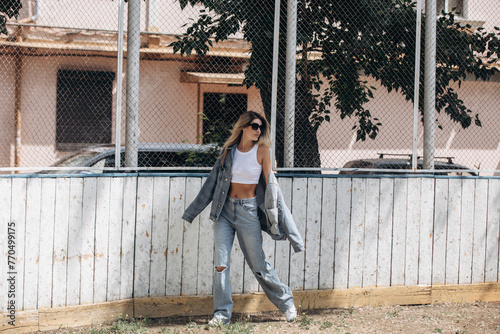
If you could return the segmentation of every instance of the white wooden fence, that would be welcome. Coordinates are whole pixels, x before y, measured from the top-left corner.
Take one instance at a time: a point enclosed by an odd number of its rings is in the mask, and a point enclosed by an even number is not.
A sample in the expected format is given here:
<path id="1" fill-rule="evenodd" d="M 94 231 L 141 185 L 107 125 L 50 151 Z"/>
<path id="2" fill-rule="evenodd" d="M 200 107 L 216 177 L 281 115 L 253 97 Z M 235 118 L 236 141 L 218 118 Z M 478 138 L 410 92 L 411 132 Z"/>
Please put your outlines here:
<path id="1" fill-rule="evenodd" d="M 0 177 L 0 298 L 1 312 L 7 312 L 9 279 L 15 273 L 15 302 L 17 311 L 96 303 L 145 297 L 210 295 L 212 291 L 213 253 L 213 224 L 208 218 L 208 208 L 191 224 L 182 221 L 181 216 L 185 208 L 195 197 L 204 180 L 200 177 L 136 176 L 88 177 L 9 177 Z M 500 178 L 449 178 L 443 177 L 355 178 L 331 177 L 279 178 L 280 185 L 305 242 L 306 251 L 294 254 L 287 241 L 275 242 L 265 236 L 264 251 L 282 280 L 294 290 L 312 290 L 450 284 L 462 285 L 499 281 Z M 231 262 L 232 292 L 236 294 L 258 291 L 258 284 L 245 263 L 239 246 L 235 244 Z M 9 250 L 15 252 L 15 267 L 8 267 Z M 15 235 L 15 245 L 8 243 L 9 233 Z M 15 223 L 14 230 L 8 230 L 8 223 Z"/>

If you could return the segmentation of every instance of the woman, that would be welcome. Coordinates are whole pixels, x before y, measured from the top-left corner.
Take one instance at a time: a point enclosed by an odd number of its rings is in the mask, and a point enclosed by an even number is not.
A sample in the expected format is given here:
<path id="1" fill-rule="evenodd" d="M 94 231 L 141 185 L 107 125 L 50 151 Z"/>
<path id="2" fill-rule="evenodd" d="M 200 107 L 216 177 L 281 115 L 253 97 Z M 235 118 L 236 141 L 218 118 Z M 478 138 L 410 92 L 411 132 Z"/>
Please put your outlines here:
<path id="1" fill-rule="evenodd" d="M 235 234 L 236 233 L 242 251 L 249 266 L 268 297 L 286 316 L 287 321 L 294 321 L 297 315 L 291 289 L 280 281 L 274 269 L 265 259 L 265 255 L 262 249 L 262 240 L 261 228 L 269 232 L 266 214 L 261 211 L 259 220 L 259 207 L 265 207 L 264 200 L 269 203 L 268 197 L 273 195 L 266 190 L 269 179 L 275 180 L 271 170 L 269 126 L 267 120 L 256 112 L 249 111 L 240 116 L 228 140 L 224 144 L 222 152 L 210 174 L 196 198 L 185 211 L 183 219 L 190 222 L 212 201 L 210 217 L 214 222 L 215 256 L 215 268 L 213 284 L 214 306 L 214 316 L 210 323 L 211 325 L 230 324 L 233 307 L 229 272 L 230 256 Z M 296 252 L 303 250 L 303 242 L 297 231 L 290 214 L 281 197 L 274 201 L 280 204 L 278 209 L 285 210 L 280 217 L 286 217 L 281 223 L 281 229 L 285 235 L 273 237 L 282 239 L 288 236 Z"/>

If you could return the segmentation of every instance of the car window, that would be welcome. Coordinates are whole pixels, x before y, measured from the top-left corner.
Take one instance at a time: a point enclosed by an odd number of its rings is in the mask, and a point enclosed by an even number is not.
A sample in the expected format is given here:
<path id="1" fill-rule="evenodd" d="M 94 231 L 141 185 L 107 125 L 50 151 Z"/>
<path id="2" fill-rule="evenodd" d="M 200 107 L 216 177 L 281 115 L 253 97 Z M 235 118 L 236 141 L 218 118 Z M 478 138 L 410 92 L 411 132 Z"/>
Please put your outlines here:
<path id="1" fill-rule="evenodd" d="M 191 154 L 193 153 L 185 152 L 175 152 L 153 151 L 142 151 L 138 153 L 138 166 L 142 168 L 153 167 L 210 167 L 214 164 L 212 161 L 205 163 L 200 163 L 193 160 Z M 115 167 L 115 156 L 113 154 L 100 161 L 103 167 Z M 123 152 L 120 156 L 121 163 L 121 167 L 125 167 L 125 155 Z M 198 153 L 196 154 L 206 155 L 206 153 Z M 201 160 L 208 160 L 206 159 L 198 159 Z"/>
<path id="2" fill-rule="evenodd" d="M 182 153 L 174 152 L 167 152 L 149 151 L 144 152 L 139 152 L 138 159 L 138 163 L 139 167 L 178 167 L 187 166 L 186 161 L 186 154 Z"/>
<path id="3" fill-rule="evenodd" d="M 99 152 L 89 151 L 82 151 L 75 155 L 73 155 L 65 159 L 64 159 L 53 165 L 55 167 L 78 167 L 85 166 L 87 161 L 91 159 L 99 154 Z"/>
<path id="4" fill-rule="evenodd" d="M 107 158 L 104 158 L 99 160 L 90 167 L 102 168 L 105 167 L 106 159 Z M 101 169 L 99 170 L 95 170 L 91 172 L 98 174 L 102 174 L 103 172 L 103 170 Z"/>

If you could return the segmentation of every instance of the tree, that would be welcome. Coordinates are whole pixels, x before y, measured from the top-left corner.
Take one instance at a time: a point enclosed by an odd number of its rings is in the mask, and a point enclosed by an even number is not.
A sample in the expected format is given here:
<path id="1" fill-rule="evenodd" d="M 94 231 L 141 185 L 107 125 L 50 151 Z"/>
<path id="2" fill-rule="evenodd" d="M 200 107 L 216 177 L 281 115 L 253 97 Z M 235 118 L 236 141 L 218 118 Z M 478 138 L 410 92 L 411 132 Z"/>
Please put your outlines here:
<path id="1" fill-rule="evenodd" d="M 297 66 L 296 101 L 295 120 L 296 138 L 301 138 L 300 150 L 295 150 L 294 165 L 298 167 L 320 167 L 317 133 L 318 128 L 325 121 L 331 122 L 330 107 L 334 106 L 341 119 L 356 117 L 357 140 L 375 139 L 380 130 L 381 123 L 364 106 L 373 96 L 374 87 L 369 87 L 360 74 L 374 78 L 389 91 L 395 90 L 404 95 L 407 100 L 414 100 L 414 91 L 416 11 L 414 2 L 405 0 L 298 0 L 298 15 L 297 44 L 300 55 Z M 250 0 L 179 0 L 181 8 L 201 3 L 206 9 L 172 45 L 175 52 L 190 55 L 194 49 L 202 58 L 212 45 L 212 38 L 217 42 L 225 40 L 232 34 L 242 31 L 246 40 L 251 43 L 251 52 L 250 64 L 245 73 L 246 86 L 254 85 L 259 88 L 266 115 L 270 117 L 274 15 L 274 5 L 273 1 Z M 436 110 L 441 114 L 445 114 L 466 129 L 472 122 L 481 127 L 479 116 L 467 108 L 450 85 L 455 82 L 461 83 L 468 73 L 475 75 L 477 79 L 488 80 L 496 71 L 482 60 L 498 55 L 499 41 L 496 33 L 489 33 L 481 29 L 473 31 L 470 26 L 463 26 L 455 22 L 454 13 L 442 13 L 437 22 Z M 286 1 L 281 0 L 280 40 L 279 87 L 284 87 L 284 59 L 286 40 Z M 284 91 L 279 89 L 277 109 L 277 138 L 283 138 L 284 128 Z M 276 144 L 278 165 L 283 166 L 283 142 L 278 140 Z M 423 114 L 423 99 L 419 99 L 419 110 Z M 424 79 L 423 55 L 420 79 Z M 310 58 L 311 53 L 319 53 L 320 57 Z M 420 86 L 423 94 L 424 86 L 423 80 Z M 426 34 L 423 28 L 422 41 Z"/>
<path id="2" fill-rule="evenodd" d="M 17 18 L 19 14 L 19 11 L 22 7 L 21 0 L 4 0 L 0 1 L 0 34 L 4 34 L 7 35 L 8 33 L 6 27 L 6 22 L 8 18 L 13 18 L 13 17 Z"/>

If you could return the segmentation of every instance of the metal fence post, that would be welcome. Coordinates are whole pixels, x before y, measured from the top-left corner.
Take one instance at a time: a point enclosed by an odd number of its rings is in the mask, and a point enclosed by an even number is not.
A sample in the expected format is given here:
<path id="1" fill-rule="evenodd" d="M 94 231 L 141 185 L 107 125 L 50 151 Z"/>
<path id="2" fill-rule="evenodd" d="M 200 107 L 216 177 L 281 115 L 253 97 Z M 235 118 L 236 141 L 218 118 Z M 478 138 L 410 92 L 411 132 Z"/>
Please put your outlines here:
<path id="1" fill-rule="evenodd" d="M 418 127 L 419 98 L 420 78 L 420 64 L 421 42 L 421 28 L 422 0 L 417 0 L 417 6 L 416 13 L 417 17 L 416 24 L 416 32 L 415 55 L 415 67 L 414 90 L 414 107 L 413 130 L 413 136 L 412 159 L 412 169 L 415 173 L 417 170 L 417 161 L 418 137 L 417 138 Z"/>
<path id="2" fill-rule="evenodd" d="M 125 163 L 125 167 L 137 167 L 138 161 L 138 147 L 139 125 L 138 119 L 139 113 L 139 93 L 140 39 L 140 0 L 128 0 L 128 17 L 127 40 L 127 65 L 126 112 L 126 140 Z"/>
<path id="3" fill-rule="evenodd" d="M 435 134 L 435 96 L 436 74 L 436 0 L 426 0 L 425 5 L 426 14 L 425 21 L 426 30 L 425 39 L 425 70 L 424 113 L 424 152 L 423 169 L 434 169 Z"/>
<path id="4" fill-rule="evenodd" d="M 123 46 L 124 28 L 123 30 L 124 22 L 124 0 L 120 0 L 119 3 L 118 33 L 117 44 L 117 81 L 116 85 L 117 89 L 116 100 L 116 118 L 115 133 L 116 131 L 115 140 L 115 167 L 118 171 L 120 169 L 121 153 L 121 130 L 122 102 L 123 60 Z"/>
<path id="5" fill-rule="evenodd" d="M 286 62 L 286 76 L 285 93 L 286 97 L 285 104 L 285 131 L 284 154 L 284 159 L 285 167 L 294 167 L 294 156 L 295 108 L 295 91 L 296 69 L 296 51 L 297 29 L 297 0 L 287 0 L 287 39 Z"/>
<path id="6" fill-rule="evenodd" d="M 280 0 L 275 0 L 274 26 L 273 47 L 273 64 L 272 81 L 271 114 L 271 165 L 273 169 L 275 166 L 275 150 L 276 146 L 275 142 L 276 138 L 276 121 L 277 99 L 278 68 L 279 45 L 279 41 L 280 9 Z"/>

